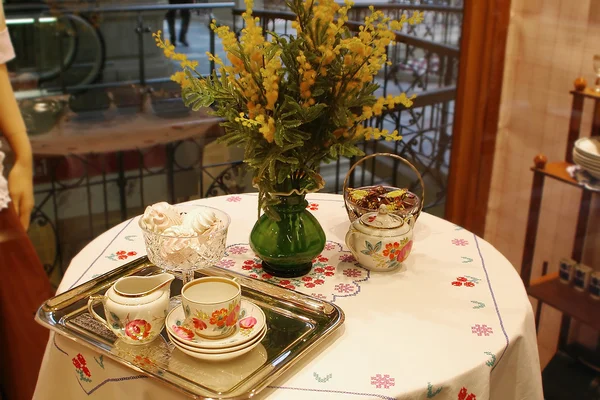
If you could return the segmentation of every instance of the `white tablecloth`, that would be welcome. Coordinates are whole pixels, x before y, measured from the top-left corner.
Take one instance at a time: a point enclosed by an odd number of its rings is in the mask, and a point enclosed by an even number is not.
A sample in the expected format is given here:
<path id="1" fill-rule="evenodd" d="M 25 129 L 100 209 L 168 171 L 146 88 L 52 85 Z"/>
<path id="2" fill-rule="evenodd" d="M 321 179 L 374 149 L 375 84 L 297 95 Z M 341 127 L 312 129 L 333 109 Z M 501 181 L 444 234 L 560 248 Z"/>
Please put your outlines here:
<path id="1" fill-rule="evenodd" d="M 228 250 L 220 266 L 262 279 L 334 302 L 345 311 L 346 320 L 342 329 L 322 346 L 264 390 L 259 397 L 272 399 L 361 398 L 384 399 L 533 400 L 542 399 L 540 368 L 532 310 L 519 276 L 507 259 L 485 241 L 464 229 L 425 213 L 417 221 L 413 252 L 401 268 L 389 273 L 370 272 L 356 264 L 343 243 L 349 224 L 341 196 L 318 194 L 308 196 L 311 211 L 321 222 L 328 240 L 325 251 L 317 260 L 312 273 L 303 278 L 283 280 L 263 275 L 248 245 L 249 232 L 256 220 L 257 195 L 247 194 L 204 199 L 198 202 L 228 211 L 232 218 L 228 239 Z M 185 397 L 167 386 L 100 356 L 93 351 L 59 335 L 52 335 L 47 348 L 34 399 L 177 399 Z M 144 254 L 143 239 L 135 218 L 115 227 L 98 237 L 74 258 L 59 288 L 61 293 Z"/>

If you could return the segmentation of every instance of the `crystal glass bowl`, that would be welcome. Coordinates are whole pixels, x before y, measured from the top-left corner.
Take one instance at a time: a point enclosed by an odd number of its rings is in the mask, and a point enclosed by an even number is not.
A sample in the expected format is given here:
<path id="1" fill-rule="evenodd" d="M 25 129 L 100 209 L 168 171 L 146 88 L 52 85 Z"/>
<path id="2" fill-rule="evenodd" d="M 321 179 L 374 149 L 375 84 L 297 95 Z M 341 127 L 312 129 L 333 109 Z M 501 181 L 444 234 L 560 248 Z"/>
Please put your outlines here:
<path id="1" fill-rule="evenodd" d="M 213 213 L 221 222 L 221 226 L 209 233 L 201 235 L 196 233 L 184 237 L 176 235 L 150 231 L 144 227 L 140 218 L 139 226 L 142 230 L 148 258 L 154 265 L 168 272 L 181 272 L 184 284 L 192 280 L 196 270 L 216 264 L 223 256 L 225 252 L 228 229 L 230 222 L 229 214 L 215 208 L 198 205 L 175 205 L 182 216 L 187 213 L 204 211 Z"/>

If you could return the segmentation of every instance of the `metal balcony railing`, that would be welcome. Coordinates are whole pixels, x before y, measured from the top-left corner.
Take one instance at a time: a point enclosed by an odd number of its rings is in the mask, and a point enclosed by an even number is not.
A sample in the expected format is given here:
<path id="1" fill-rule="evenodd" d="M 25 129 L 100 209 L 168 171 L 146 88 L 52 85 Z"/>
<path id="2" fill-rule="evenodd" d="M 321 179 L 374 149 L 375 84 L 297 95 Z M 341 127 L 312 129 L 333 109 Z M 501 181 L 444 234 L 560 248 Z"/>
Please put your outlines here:
<path id="1" fill-rule="evenodd" d="M 162 200 L 175 202 L 197 197 L 205 197 L 252 190 L 241 160 L 206 161 L 205 146 L 215 139 L 213 135 L 154 146 L 142 144 L 140 149 L 108 153 L 36 157 L 36 207 L 32 216 L 34 242 L 49 274 L 60 275 L 70 260 L 85 244 L 103 231 L 132 216 L 141 213 L 146 204 Z M 427 29 L 396 32 L 396 44 L 389 47 L 388 54 L 392 63 L 376 78 L 381 87 L 379 94 L 393 94 L 402 91 L 419 94 L 411 109 L 399 107 L 369 121 L 371 125 L 400 131 L 404 138 L 400 143 L 372 142 L 362 144 L 365 153 L 394 152 L 410 160 L 422 172 L 426 186 L 426 208 L 439 214 L 445 198 L 450 147 L 459 50 L 451 39 L 454 27 L 444 32 L 445 16 L 456 16 L 450 25 L 456 26 L 461 19 L 460 4 L 437 1 L 425 6 L 408 3 L 384 5 L 387 13 L 418 8 L 432 15 Z M 132 6 L 56 9 L 38 6 L 7 6 L 8 19 L 31 19 L 33 24 L 54 41 L 54 54 L 60 49 L 54 68 L 41 68 L 35 64 L 39 46 L 26 56 L 19 56 L 16 68 L 38 70 L 40 81 L 56 84 L 35 95 L 44 96 L 135 84 L 147 95 L 151 86 L 170 78 L 148 79 L 146 75 L 147 62 L 144 47 L 149 32 L 162 27 L 149 27 L 144 17 L 147 12 L 186 8 L 193 9 L 232 8 L 234 3 L 206 3 L 188 5 Z M 133 80 L 122 82 L 103 82 L 102 73 L 106 51 L 112 44 L 103 41 L 97 20 L 106 13 L 131 13 L 131 34 L 138 36 L 137 47 L 131 51 L 137 52 L 139 76 Z M 397 163 L 374 160 L 355 171 L 349 183 L 355 187 L 383 182 L 413 189 L 415 182 Z M 321 171 L 327 182 L 325 191 L 338 193 L 342 190 L 341 183 L 353 160 L 343 159 L 331 165 L 323 165 Z M 289 32 L 293 15 L 282 11 L 257 10 L 253 13 L 260 18 L 265 29 L 283 33 Z M 77 82 L 69 81 L 68 72 L 76 54 L 90 44 L 99 49 L 92 58 L 86 74 Z M 41 38 L 13 35 L 17 48 L 17 54 L 28 54 L 20 45 L 20 39 L 40 44 Z M 64 22 L 61 29 L 48 33 L 47 17 Z M 96 41 L 82 41 L 75 35 L 83 25 Z M 211 32 L 205 49 L 213 52 L 219 48 L 217 40 Z M 234 29 L 240 29 L 239 17 L 243 10 L 233 9 Z M 352 19 L 360 17 L 365 8 L 357 4 Z M 347 23 L 351 30 L 358 30 L 359 20 Z M 156 192 L 163 193 L 159 199 Z"/>
<path id="2" fill-rule="evenodd" d="M 151 26 L 145 21 L 145 15 L 152 12 L 175 10 L 211 11 L 215 9 L 232 9 L 236 4 L 232 2 L 210 3 L 165 5 L 120 5 L 96 7 L 87 5 L 75 7 L 49 6 L 45 4 L 6 4 L 5 10 L 16 52 L 20 56 L 12 65 L 15 69 L 33 74 L 36 81 L 44 87 L 45 91 L 35 94 L 71 93 L 96 88 L 106 88 L 138 84 L 145 88 L 147 84 L 168 81 L 168 77 L 147 80 L 146 73 L 147 68 L 145 46 L 150 33 L 163 27 Z M 128 13 L 136 16 L 131 19 L 131 34 L 137 35 L 137 46 L 131 52 L 137 52 L 138 62 L 138 79 L 112 82 L 102 82 L 102 73 L 105 67 L 107 48 L 112 43 L 106 43 L 99 25 L 103 15 Z M 67 83 L 69 71 L 79 53 L 90 52 L 86 72 L 77 77 L 77 83 Z M 215 53 L 215 34 L 209 29 L 208 51 Z M 44 65 L 40 61 L 41 56 L 47 55 L 46 51 L 55 54 L 54 58 L 43 60 L 55 65 Z M 19 27 L 35 27 L 25 31 Z M 209 67 L 214 70 L 214 62 Z"/>

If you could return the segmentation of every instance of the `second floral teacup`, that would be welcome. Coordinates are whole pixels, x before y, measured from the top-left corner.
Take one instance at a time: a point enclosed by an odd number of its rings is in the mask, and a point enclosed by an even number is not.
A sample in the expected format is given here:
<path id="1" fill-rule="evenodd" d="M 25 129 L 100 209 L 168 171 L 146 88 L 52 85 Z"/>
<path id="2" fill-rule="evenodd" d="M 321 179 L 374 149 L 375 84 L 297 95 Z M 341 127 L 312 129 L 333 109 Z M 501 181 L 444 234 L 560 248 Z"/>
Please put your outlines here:
<path id="1" fill-rule="evenodd" d="M 205 277 L 188 282 L 182 289 L 182 303 L 185 315 L 185 320 L 184 324 L 198 336 L 214 339 L 225 337 L 233 333 L 239 317 L 241 294 L 241 287 L 235 280 L 219 277 Z"/>

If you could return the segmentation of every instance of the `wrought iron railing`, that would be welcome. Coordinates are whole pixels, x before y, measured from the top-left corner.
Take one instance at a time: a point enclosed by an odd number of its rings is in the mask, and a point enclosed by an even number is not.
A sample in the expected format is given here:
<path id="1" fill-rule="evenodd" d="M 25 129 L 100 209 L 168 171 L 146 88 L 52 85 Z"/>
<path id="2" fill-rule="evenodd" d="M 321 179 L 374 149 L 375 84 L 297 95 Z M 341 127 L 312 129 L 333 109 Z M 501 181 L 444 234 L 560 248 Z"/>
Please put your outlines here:
<path id="1" fill-rule="evenodd" d="M 53 238 L 55 253 L 45 256 L 45 268 L 50 275 L 56 267 L 65 268 L 65 263 L 93 238 L 116 224 L 142 212 L 145 205 L 160 201 L 179 202 L 199 197 L 209 197 L 232 193 L 240 193 L 248 190 L 241 161 L 204 164 L 203 149 L 211 140 L 203 138 L 186 140 L 149 148 L 105 154 L 72 155 L 64 157 L 36 158 L 36 206 L 32 215 L 32 223 L 44 228 L 43 236 Z M 64 226 L 64 221 L 70 221 L 69 227 Z M 155 190 L 149 193 L 148 188 L 153 186 Z M 66 202 L 70 203 L 70 207 L 65 207 Z"/>
<path id="2" fill-rule="evenodd" d="M 377 152 L 393 152 L 406 158 L 420 169 L 426 184 L 426 198 L 425 209 L 444 215 L 440 206 L 444 203 L 446 190 L 457 74 L 460 51 L 457 46 L 417 36 L 420 31 L 408 30 L 408 32 L 396 32 L 395 44 L 388 46 L 388 55 L 392 66 L 386 66 L 376 80 L 381 85 L 378 94 L 387 95 L 401 92 L 418 93 L 418 97 L 410 110 L 400 106 L 386 112 L 382 117 L 373 119 L 367 124 L 390 130 L 397 129 L 403 136 L 403 141 L 393 143 L 382 141 L 365 143 L 361 146 L 367 155 Z M 373 158 L 366 166 L 357 168 L 350 180 L 350 185 L 363 186 L 385 182 L 402 187 L 413 187 L 418 180 L 407 180 L 408 175 L 396 161 L 390 163 Z M 294 33 L 290 23 L 296 16 L 289 12 L 269 10 L 256 10 L 252 13 L 260 19 L 263 30 L 284 34 Z M 459 7 L 452 5 L 414 5 L 404 4 L 378 4 L 374 7 L 392 13 L 413 10 L 451 14 L 462 15 Z M 322 170 L 327 182 L 326 191 L 340 194 L 343 177 L 350 164 L 357 160 L 342 160 L 331 166 L 323 165 Z M 360 21 L 352 20 L 346 24 L 355 33 L 361 25 Z M 354 17 L 368 11 L 368 6 L 354 6 L 359 12 Z M 241 30 L 240 20 L 234 19 L 234 29 Z M 234 16 L 241 16 L 243 9 L 233 9 Z"/>
<path id="3" fill-rule="evenodd" d="M 55 157 L 36 157 L 36 206 L 32 218 L 41 239 L 35 241 L 50 249 L 38 249 L 49 273 L 64 270 L 70 259 L 88 242 L 103 231 L 132 216 L 141 213 L 145 205 L 157 201 L 176 201 L 253 190 L 240 160 L 206 162 L 205 146 L 215 138 L 205 138 L 189 139 L 149 148 L 98 155 L 90 154 Z M 393 64 L 376 78 L 381 85 L 380 94 L 392 94 L 403 91 L 420 93 L 410 110 L 399 107 L 368 123 L 389 129 L 398 129 L 405 138 L 401 143 L 371 142 L 362 145 L 366 153 L 381 152 L 394 152 L 410 160 L 423 174 L 426 184 L 426 206 L 431 210 L 443 203 L 446 190 L 458 58 L 460 50 L 451 44 L 432 41 L 430 36 L 422 37 L 419 31 L 396 33 L 397 44 L 387 49 Z M 355 170 L 350 184 L 359 186 L 385 182 L 412 188 L 414 182 L 397 162 L 375 161 Z M 116 7 L 86 10 L 90 12 L 108 12 L 135 11 L 138 16 L 133 22 L 132 31 L 142 39 L 148 30 L 143 18 L 145 10 L 166 10 L 171 6 Z M 326 191 L 339 193 L 342 189 L 341 184 L 350 164 L 357 160 L 345 160 L 321 168 L 327 182 Z M 256 13 L 266 30 L 286 31 L 293 16 L 288 13 L 257 9 Z M 117 85 L 130 85 L 131 81 L 105 84 L 95 79 L 70 88 L 63 79 L 59 91 L 67 92 Z M 148 88 L 154 81 L 146 79 L 143 42 L 138 41 L 139 79 L 134 82 Z M 199 8 L 214 7 L 215 3 L 173 6 L 174 8 Z M 234 24 L 242 10 L 233 10 Z M 357 29 L 359 22 L 349 22 L 350 29 Z M 211 39 L 207 49 L 214 52 L 215 44 Z M 87 21 L 89 14 L 83 12 L 77 15 Z M 445 2 L 447 15 L 460 12 L 449 10 Z M 438 12 L 434 5 L 428 12 Z"/>
<path id="4" fill-rule="evenodd" d="M 410 161 L 420 172 L 425 183 L 425 198 L 424 209 L 443 216 L 442 208 L 446 197 L 450 155 L 452 127 L 456 89 L 453 85 L 421 93 L 415 100 L 413 106 L 407 109 L 401 105 L 387 112 L 382 117 L 370 120 L 370 125 L 390 130 L 397 129 L 403 137 L 402 141 L 393 142 L 379 141 L 366 142 L 361 145 L 365 154 L 384 153 L 394 153 Z M 385 184 L 400 187 L 406 187 L 414 191 L 419 182 L 410 170 L 396 160 L 374 158 L 355 169 L 349 180 L 349 187 L 355 187 Z M 341 193 L 344 174 L 349 166 L 358 160 L 356 159 L 338 161 L 335 166 L 336 170 L 335 178 L 326 191 Z"/>
<path id="5" fill-rule="evenodd" d="M 398 20 L 403 13 L 411 13 L 415 11 L 423 12 L 424 19 L 422 23 L 417 26 L 406 26 L 406 33 L 417 37 L 439 43 L 456 46 L 459 44 L 462 24 L 462 5 L 443 4 L 442 2 L 434 3 L 417 4 L 405 2 L 397 2 L 399 3 L 379 4 L 374 4 L 375 9 L 382 11 L 386 15 Z M 368 4 L 356 4 L 351 9 L 348 15 L 350 21 L 361 21 L 370 13 Z"/>
<path id="6" fill-rule="evenodd" d="M 417 92 L 427 90 L 431 87 L 443 87 L 455 84 L 457 75 L 457 66 L 459 55 L 459 50 L 457 46 L 433 41 L 416 36 L 417 31 L 408 29 L 409 33 L 397 32 L 394 45 L 388 47 L 388 58 L 391 62 L 391 67 L 385 66 L 379 79 L 385 95 L 391 90 L 389 84 L 393 82 L 400 91 L 410 91 Z M 292 33 L 291 22 L 295 20 L 295 14 L 288 12 L 265 10 L 254 10 L 253 14 L 260 19 L 264 32 L 270 31 L 282 34 Z M 233 13 L 235 17 L 233 23 L 233 29 L 238 33 L 243 27 L 243 21 L 239 18 L 245 10 L 234 8 Z M 351 31 L 357 32 L 362 22 L 351 20 L 346 24 Z M 459 8 L 452 8 L 458 12 Z M 423 8 L 432 8 L 432 6 Z"/>

